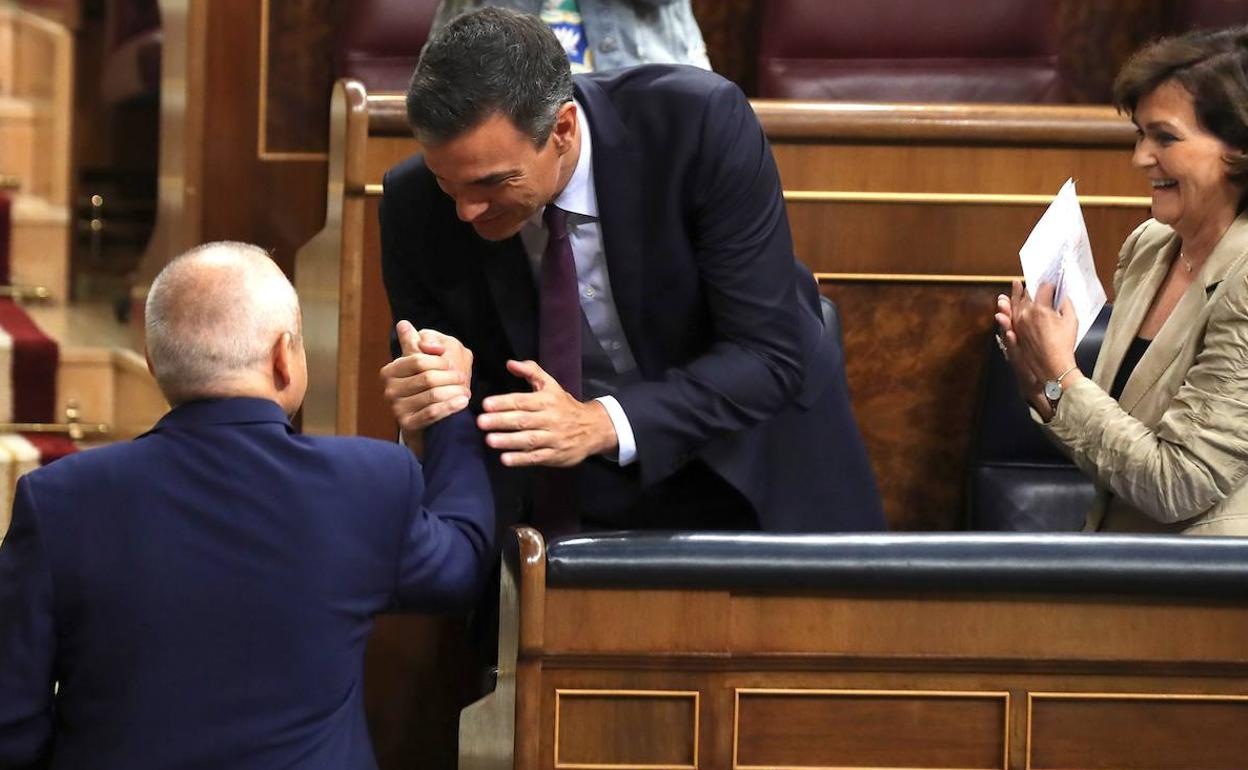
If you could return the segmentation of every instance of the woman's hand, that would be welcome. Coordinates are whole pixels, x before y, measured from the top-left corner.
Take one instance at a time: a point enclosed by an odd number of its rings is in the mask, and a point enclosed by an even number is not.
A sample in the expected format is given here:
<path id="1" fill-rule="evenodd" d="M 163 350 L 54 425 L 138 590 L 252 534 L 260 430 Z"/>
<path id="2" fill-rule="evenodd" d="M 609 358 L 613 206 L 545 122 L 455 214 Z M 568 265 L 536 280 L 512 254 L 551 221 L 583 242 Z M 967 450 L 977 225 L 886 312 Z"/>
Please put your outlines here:
<path id="1" fill-rule="evenodd" d="M 1044 383 L 1076 366 L 1074 351 L 1077 336 L 1078 322 L 1071 301 L 1067 297 L 1057 311 L 1051 308 L 1056 287 L 1052 284 L 1043 284 L 1038 288 L 1034 302 L 1026 293 L 1021 282 L 1015 280 L 1010 297 L 999 296 L 994 318 L 999 328 L 999 335 L 1007 360 L 1011 363 L 1023 396 L 1047 421 L 1053 412 L 1043 391 Z M 1065 377 L 1062 384 L 1067 385 L 1081 377 L 1077 369 Z"/>

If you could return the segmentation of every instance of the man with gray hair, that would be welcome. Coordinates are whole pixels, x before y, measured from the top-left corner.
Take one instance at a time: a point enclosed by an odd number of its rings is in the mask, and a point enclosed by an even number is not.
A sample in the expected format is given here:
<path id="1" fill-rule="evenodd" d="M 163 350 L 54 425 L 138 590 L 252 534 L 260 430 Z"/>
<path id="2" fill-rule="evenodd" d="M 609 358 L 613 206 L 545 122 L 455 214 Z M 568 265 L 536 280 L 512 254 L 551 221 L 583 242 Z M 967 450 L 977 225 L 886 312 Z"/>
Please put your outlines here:
<path id="1" fill-rule="evenodd" d="M 493 513 L 479 432 L 466 413 L 449 417 L 427 437 L 425 467 L 399 445 L 359 438 L 300 436 L 288 421 L 302 404 L 307 378 L 297 297 L 290 283 L 262 249 L 240 243 L 215 243 L 195 249 L 170 263 L 153 283 L 145 312 L 149 366 L 173 409 L 138 440 L 77 454 L 23 477 L 17 488 L 12 525 L 0 549 L 0 768 L 374 768 L 363 708 L 363 652 L 374 614 L 390 609 L 442 611 L 474 604 L 493 554 Z"/>

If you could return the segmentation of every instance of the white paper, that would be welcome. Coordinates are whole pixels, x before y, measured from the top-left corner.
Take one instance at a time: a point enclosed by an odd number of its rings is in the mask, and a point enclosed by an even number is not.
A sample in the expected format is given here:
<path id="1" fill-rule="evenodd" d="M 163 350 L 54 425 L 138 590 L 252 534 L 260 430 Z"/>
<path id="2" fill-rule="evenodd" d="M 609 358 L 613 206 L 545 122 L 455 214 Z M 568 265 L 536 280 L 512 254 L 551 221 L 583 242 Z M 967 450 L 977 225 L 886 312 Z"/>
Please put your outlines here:
<path id="1" fill-rule="evenodd" d="M 1060 307 L 1066 297 L 1070 297 L 1078 322 L 1077 345 L 1087 333 L 1106 301 L 1106 295 L 1097 275 L 1085 224 L 1078 201 L 1073 179 L 1068 179 L 1033 229 L 1019 252 L 1027 292 L 1034 298 L 1036 289 L 1043 283 L 1055 283 L 1054 308 Z"/>

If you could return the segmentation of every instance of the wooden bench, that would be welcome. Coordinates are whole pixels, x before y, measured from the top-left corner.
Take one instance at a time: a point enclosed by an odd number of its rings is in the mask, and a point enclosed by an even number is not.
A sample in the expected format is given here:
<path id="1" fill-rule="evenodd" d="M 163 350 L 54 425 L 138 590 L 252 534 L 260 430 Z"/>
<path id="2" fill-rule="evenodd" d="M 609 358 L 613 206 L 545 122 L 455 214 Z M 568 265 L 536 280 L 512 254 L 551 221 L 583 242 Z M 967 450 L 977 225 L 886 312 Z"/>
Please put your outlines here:
<path id="1" fill-rule="evenodd" d="M 830 536 L 619 534 L 565 537 L 547 546 L 535 530 L 518 529 L 505 557 L 501 591 L 498 688 L 463 712 L 459 770 L 633 768 L 1073 768 L 1226 769 L 1243 767 L 1248 740 L 1248 540 L 1178 537 L 990 534 Z"/>
<path id="2" fill-rule="evenodd" d="M 957 529 L 982 353 L 995 297 L 1019 271 L 1017 251 L 1045 206 L 1068 176 L 1077 178 L 1099 272 L 1108 289 L 1119 245 L 1133 227 L 1148 216 L 1145 181 L 1129 166 L 1134 127 L 1108 107 L 860 104 L 759 101 L 754 105 L 772 142 L 783 180 L 796 249 L 841 308 L 853 404 L 882 488 L 890 525 L 895 529 Z M 402 93 L 368 94 L 359 82 L 339 81 L 333 95 L 326 226 L 296 257 L 295 280 L 303 301 L 311 380 L 303 417 L 306 431 L 394 437 L 394 424 L 380 392 L 376 371 L 389 360 L 390 317 L 381 280 L 377 213 L 384 171 L 420 148 L 408 130 Z"/>

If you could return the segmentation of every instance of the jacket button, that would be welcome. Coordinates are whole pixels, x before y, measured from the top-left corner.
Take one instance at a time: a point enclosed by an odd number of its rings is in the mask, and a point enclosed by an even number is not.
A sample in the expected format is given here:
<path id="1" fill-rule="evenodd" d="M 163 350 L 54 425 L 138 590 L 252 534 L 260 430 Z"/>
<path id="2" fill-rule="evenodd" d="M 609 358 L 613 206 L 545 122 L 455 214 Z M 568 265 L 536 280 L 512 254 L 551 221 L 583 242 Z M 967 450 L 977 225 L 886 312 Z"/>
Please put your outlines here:
<path id="1" fill-rule="evenodd" d="M 607 53 L 615 51 L 618 47 L 615 37 L 609 36 L 602 40 L 600 46 L 600 50 Z"/>

